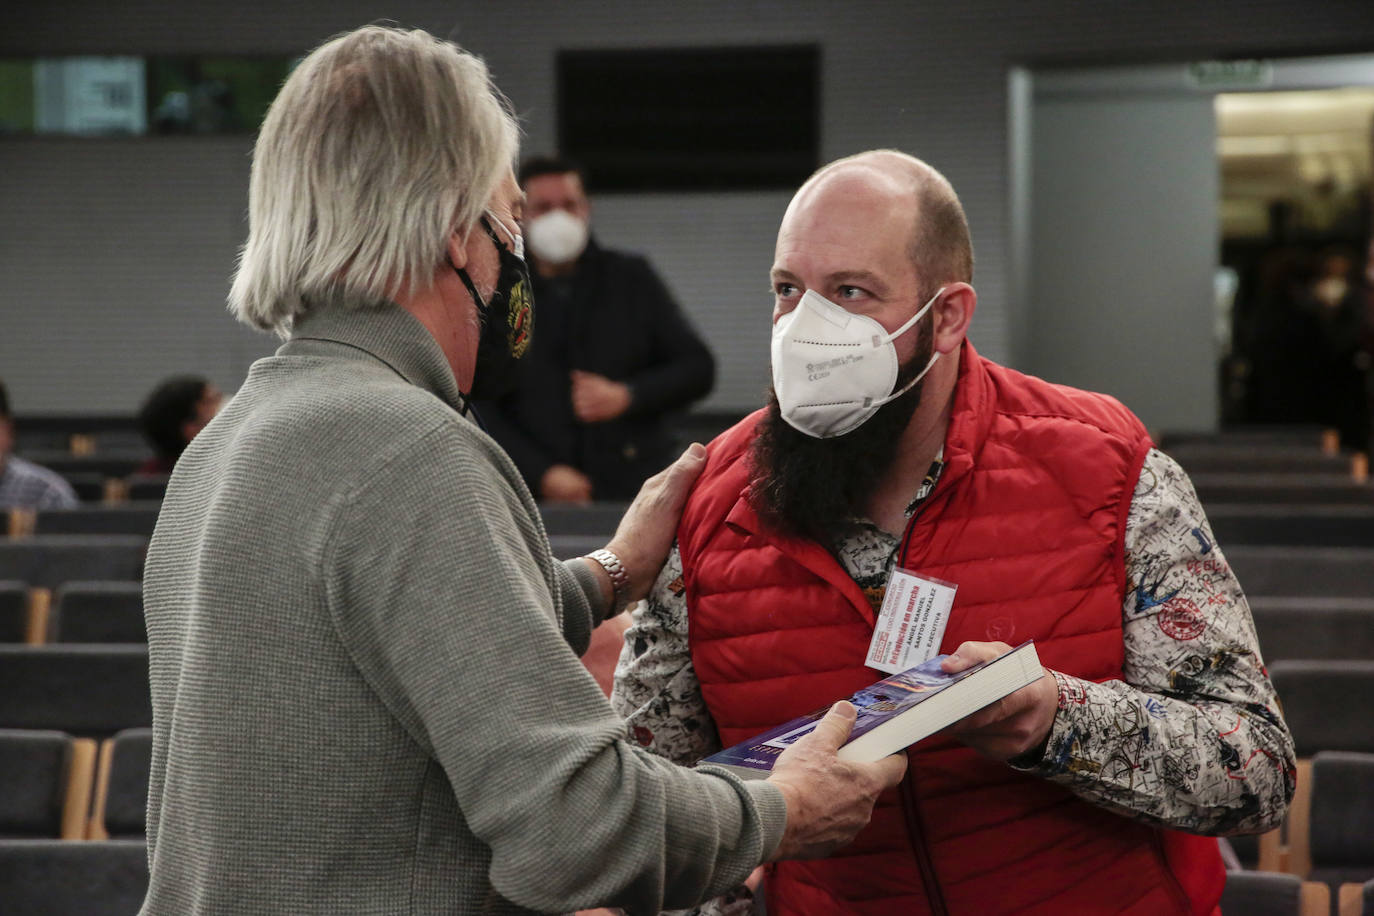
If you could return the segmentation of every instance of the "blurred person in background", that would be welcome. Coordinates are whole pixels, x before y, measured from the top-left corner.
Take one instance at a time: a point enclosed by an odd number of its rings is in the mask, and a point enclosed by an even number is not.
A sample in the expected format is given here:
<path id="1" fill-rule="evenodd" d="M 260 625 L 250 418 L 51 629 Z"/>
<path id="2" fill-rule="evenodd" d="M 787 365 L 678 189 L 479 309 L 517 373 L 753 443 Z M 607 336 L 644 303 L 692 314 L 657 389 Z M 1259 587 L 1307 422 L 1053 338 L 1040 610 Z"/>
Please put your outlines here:
<path id="1" fill-rule="evenodd" d="M 709 393 L 714 381 L 714 358 L 645 257 L 601 247 L 590 233 L 590 207 L 581 170 L 571 162 L 553 157 L 533 157 L 520 166 L 519 182 L 526 195 L 524 216 L 526 241 L 533 265 L 533 290 L 539 305 L 539 331 L 520 370 L 506 390 L 479 390 L 479 412 L 489 431 L 512 457 L 533 492 L 541 501 L 578 503 L 630 499 L 644 479 L 671 459 L 677 445 L 666 416 Z"/>
<path id="2" fill-rule="evenodd" d="M 141 407 L 138 415 L 139 429 L 156 454 L 136 470 L 141 474 L 170 474 L 188 443 L 206 426 L 219 410 L 223 400 L 222 394 L 207 378 L 186 375 L 171 377 L 159 383 L 148 396 Z"/>
<path id="3" fill-rule="evenodd" d="M 5 387 L 0 381 L 0 509 L 16 509 L 39 510 L 73 508 L 79 503 L 72 486 L 57 473 L 14 455 L 14 424 Z"/>
<path id="4" fill-rule="evenodd" d="M 854 708 L 838 703 L 814 736 L 783 753 L 770 780 L 743 782 L 722 769 L 680 769 L 626 742 L 622 722 L 576 657 L 596 623 L 644 595 L 667 552 L 682 503 L 704 457 L 698 445 L 646 483 L 605 549 L 562 562 L 553 557 L 533 499 L 507 454 L 469 417 L 468 395 L 483 379 L 498 383 L 527 350 L 532 308 L 519 224 L 522 195 L 513 175 L 517 125 L 480 59 L 424 32 L 367 26 L 313 50 L 285 81 L 257 137 L 250 180 L 249 231 L 229 298 L 238 319 L 287 338 L 275 355 L 255 362 L 238 392 L 177 460 L 149 548 L 144 579 L 154 726 L 146 831 L 151 874 L 144 914 L 381 912 L 519 914 L 615 904 L 640 914 L 720 893 L 769 858 L 824 855 L 854 838 L 880 792 L 902 777 L 905 758 L 849 765 L 834 754 L 853 724 Z"/>
<path id="5" fill-rule="evenodd" d="M 1364 273 L 1357 264 L 1353 251 L 1336 245 L 1323 251 L 1316 258 L 1316 269 L 1300 303 L 1313 318 L 1320 333 L 1320 358 L 1314 374 L 1317 394 L 1313 408 L 1319 421 L 1339 431 L 1341 448 L 1352 451 L 1369 452 L 1371 430 L 1371 404 L 1369 398 L 1369 382 L 1371 359 Z"/>

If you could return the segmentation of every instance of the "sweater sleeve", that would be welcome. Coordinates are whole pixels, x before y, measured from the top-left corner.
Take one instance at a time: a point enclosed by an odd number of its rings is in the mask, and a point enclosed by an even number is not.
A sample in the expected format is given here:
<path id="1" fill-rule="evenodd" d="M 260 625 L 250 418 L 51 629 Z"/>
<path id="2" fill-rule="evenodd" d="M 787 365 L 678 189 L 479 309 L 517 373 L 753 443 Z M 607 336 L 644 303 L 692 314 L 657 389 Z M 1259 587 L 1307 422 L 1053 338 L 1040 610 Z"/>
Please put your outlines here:
<path id="1" fill-rule="evenodd" d="M 520 906 L 547 912 L 610 904 L 638 913 L 691 904 L 737 884 L 778 845 L 786 808 L 777 788 L 762 782 L 743 783 L 725 773 L 683 770 L 626 743 L 620 722 L 563 637 L 554 604 L 580 586 L 563 581 L 570 573 L 549 556 L 546 543 L 488 454 L 454 423 L 439 427 L 362 478 L 367 481 L 340 506 L 323 560 L 333 623 L 359 669 L 408 734 L 443 768 L 468 829 L 491 849 L 490 880 L 499 893 Z"/>
<path id="2" fill-rule="evenodd" d="M 579 656 L 585 653 L 590 645 L 592 633 L 606 618 L 607 610 L 596 576 L 582 559 L 571 559 L 555 565 L 563 613 L 563 634 L 572 651 Z"/>

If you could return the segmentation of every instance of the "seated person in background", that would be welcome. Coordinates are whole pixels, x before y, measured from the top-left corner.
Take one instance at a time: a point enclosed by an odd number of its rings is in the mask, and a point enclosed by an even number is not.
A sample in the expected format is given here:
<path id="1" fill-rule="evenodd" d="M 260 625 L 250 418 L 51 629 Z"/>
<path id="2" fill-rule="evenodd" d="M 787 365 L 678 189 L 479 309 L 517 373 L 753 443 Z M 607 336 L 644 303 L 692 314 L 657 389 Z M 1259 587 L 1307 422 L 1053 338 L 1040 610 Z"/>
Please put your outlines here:
<path id="1" fill-rule="evenodd" d="M 196 376 L 175 376 L 162 381 L 151 392 L 140 409 L 138 418 L 141 431 L 156 454 L 137 469 L 139 474 L 170 474 L 186 446 L 217 413 L 222 403 L 222 394 L 209 380 Z"/>
<path id="2" fill-rule="evenodd" d="M 72 486 L 57 473 L 13 455 L 14 428 L 5 387 L 0 382 L 0 509 L 22 509 L 37 510 L 71 508 L 79 503 Z"/>
<path id="3" fill-rule="evenodd" d="M 665 423 L 665 414 L 708 394 L 714 382 L 714 359 L 657 274 L 643 256 L 601 248 L 588 232 L 590 209 L 579 168 L 560 159 L 542 157 L 526 160 L 518 177 L 525 194 L 526 239 L 533 266 L 533 290 L 538 306 L 538 331 L 509 390 L 487 390 L 478 382 L 478 410 L 489 431 L 513 458 L 534 495 L 543 502 L 577 502 L 631 499 L 646 478 L 669 462 L 677 446 Z"/>
<path id="4" fill-rule="evenodd" d="M 1213 913 L 1225 879 L 1214 835 L 1263 832 L 1281 822 L 1294 789 L 1294 747 L 1263 664 L 1246 598 L 1213 538 L 1195 491 L 1179 465 L 1154 448 L 1141 422 L 1115 399 L 1031 378 L 982 358 L 965 337 L 976 304 L 969 227 L 953 187 L 929 165 L 896 151 L 876 151 L 832 163 L 803 184 L 782 219 L 771 273 L 775 297 L 771 403 L 716 439 L 682 516 L 676 549 L 627 635 L 613 701 L 635 739 L 678 762 L 691 761 L 866 686 L 880 675 L 866 663 L 887 583 L 910 584 L 905 571 L 924 579 L 922 601 L 942 590 L 953 602 L 930 652 L 951 653 L 944 670 L 962 670 L 1033 638 L 1046 670 L 1037 681 L 910 749 L 907 778 L 850 848 L 826 861 L 771 865 L 765 882 L 769 914 L 1010 913 Z"/>

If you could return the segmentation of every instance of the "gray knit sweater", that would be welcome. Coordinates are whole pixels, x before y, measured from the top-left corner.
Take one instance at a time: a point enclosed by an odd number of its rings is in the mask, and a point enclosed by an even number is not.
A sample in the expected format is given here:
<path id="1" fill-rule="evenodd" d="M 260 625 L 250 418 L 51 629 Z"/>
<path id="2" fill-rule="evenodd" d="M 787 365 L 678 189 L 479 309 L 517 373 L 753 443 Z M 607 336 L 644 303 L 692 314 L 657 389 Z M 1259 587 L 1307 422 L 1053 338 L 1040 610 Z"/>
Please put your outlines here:
<path id="1" fill-rule="evenodd" d="M 553 560 L 533 501 L 507 455 L 459 411 L 463 399 L 437 343 L 411 315 L 392 305 L 359 313 L 329 309 L 299 324 L 293 338 L 275 356 L 256 362 L 240 392 L 190 446 L 176 467 L 149 552 L 144 583 L 155 725 L 147 827 L 152 878 L 144 913 L 520 913 L 614 904 L 642 914 L 716 895 L 739 883 L 780 841 L 786 810 L 777 788 L 715 771 L 680 769 L 623 741 L 623 725 L 577 659 L 600 612 L 596 582 L 583 563 Z"/>

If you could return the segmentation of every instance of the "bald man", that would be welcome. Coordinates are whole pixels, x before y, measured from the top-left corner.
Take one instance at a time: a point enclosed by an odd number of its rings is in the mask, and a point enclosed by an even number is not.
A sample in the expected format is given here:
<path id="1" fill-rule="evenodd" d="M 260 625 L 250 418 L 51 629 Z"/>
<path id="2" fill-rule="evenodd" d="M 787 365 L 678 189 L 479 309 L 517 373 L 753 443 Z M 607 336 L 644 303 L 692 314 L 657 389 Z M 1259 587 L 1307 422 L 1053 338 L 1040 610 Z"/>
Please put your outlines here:
<path id="1" fill-rule="evenodd" d="M 679 762 L 691 761 L 867 685 L 883 675 L 870 647 L 904 637 L 879 613 L 889 589 L 931 598 L 926 629 L 943 637 L 910 646 L 909 663 L 943 652 L 945 671 L 959 671 L 1033 638 L 1045 668 L 1041 679 L 910 749 L 910 771 L 852 846 L 823 861 L 771 865 L 765 878 L 769 914 L 1008 913 L 1042 912 L 1212 913 L 1225 879 L 1213 834 L 1260 832 L 1280 823 L 1293 790 L 1295 752 L 1258 652 L 1249 609 L 1184 472 L 1153 445 L 1138 419 L 1111 397 L 1049 384 L 981 358 L 966 336 L 976 306 L 969 230 L 958 196 L 945 178 L 917 158 L 876 150 L 830 163 L 802 185 L 782 218 L 771 275 L 774 294 L 770 403 L 715 440 L 679 527 L 676 547 L 626 636 L 613 697 L 635 740 Z M 747 912 L 747 892 L 712 907 Z"/>

